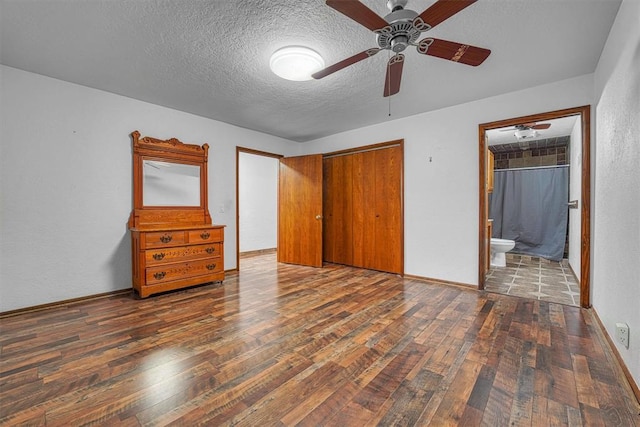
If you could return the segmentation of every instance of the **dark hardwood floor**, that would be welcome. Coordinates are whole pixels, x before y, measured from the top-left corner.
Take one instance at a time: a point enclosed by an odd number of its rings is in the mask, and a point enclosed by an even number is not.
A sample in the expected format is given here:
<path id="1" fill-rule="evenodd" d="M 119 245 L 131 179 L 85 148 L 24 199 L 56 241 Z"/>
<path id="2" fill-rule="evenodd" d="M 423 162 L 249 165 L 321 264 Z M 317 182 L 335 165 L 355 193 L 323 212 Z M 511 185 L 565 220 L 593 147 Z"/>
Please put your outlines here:
<path id="1" fill-rule="evenodd" d="M 0 425 L 8 425 L 226 425 L 261 426 L 275 425 L 332 426 L 395 425 L 511 425 L 632 426 L 640 424 L 640 409 L 590 310 L 400 278 L 394 275 L 333 265 L 319 269 L 277 264 L 273 254 L 243 259 L 241 274 L 229 276 L 224 284 L 207 285 L 139 300 L 132 295 L 118 295 L 0 319 Z"/>

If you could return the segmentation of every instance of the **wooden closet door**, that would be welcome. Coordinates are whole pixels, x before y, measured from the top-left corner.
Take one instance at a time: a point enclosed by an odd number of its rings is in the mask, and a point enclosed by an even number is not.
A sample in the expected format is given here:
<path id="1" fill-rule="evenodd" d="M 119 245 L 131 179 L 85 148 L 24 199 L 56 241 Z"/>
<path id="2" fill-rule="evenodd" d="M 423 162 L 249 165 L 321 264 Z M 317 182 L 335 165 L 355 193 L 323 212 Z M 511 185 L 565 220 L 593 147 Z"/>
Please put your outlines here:
<path id="1" fill-rule="evenodd" d="M 402 150 L 400 146 L 386 148 L 353 154 L 353 237 L 354 255 L 352 265 L 365 268 L 402 274 L 403 252 L 402 191 Z"/>
<path id="2" fill-rule="evenodd" d="M 373 169 L 374 180 L 371 192 L 375 195 L 374 207 L 373 241 L 368 242 L 373 259 L 373 265 L 367 268 L 402 274 L 403 237 L 402 182 L 402 149 L 397 146 L 369 152 L 375 157 Z"/>
<path id="3" fill-rule="evenodd" d="M 353 184 L 353 158 L 349 155 L 326 158 L 323 161 L 323 222 L 323 259 L 328 262 L 349 265 L 353 265 L 353 228 L 352 224 L 353 208 L 353 196 L 352 192 Z"/>
<path id="4" fill-rule="evenodd" d="M 329 157 L 324 159 L 324 192 L 325 214 L 323 242 L 324 246 L 324 260 L 364 268 L 390 272 L 399 274 L 403 274 L 403 207 L 402 192 L 403 186 L 402 145 L 379 148 Z"/>
<path id="5" fill-rule="evenodd" d="M 353 229 L 353 265 L 357 267 L 376 269 L 375 256 L 376 225 L 375 216 L 376 195 L 375 192 L 375 151 L 368 151 L 353 154 L 353 215 L 352 219 Z"/>

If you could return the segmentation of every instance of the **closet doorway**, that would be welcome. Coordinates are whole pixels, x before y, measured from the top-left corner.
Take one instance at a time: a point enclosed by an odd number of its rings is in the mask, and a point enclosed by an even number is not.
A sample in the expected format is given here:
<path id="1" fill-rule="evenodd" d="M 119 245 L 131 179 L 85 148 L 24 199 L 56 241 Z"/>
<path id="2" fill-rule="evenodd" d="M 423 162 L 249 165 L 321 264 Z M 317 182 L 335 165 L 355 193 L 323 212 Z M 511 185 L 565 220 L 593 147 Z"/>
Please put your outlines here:
<path id="1" fill-rule="evenodd" d="M 358 149 L 325 154 L 323 161 L 323 215 L 324 219 L 323 242 L 323 259 L 328 262 L 399 274 L 403 273 L 403 141 L 399 140 Z"/>
<path id="2" fill-rule="evenodd" d="M 484 289 L 489 282 L 489 289 L 497 291 L 503 283 L 494 283 L 499 276 L 500 268 L 489 268 L 491 230 L 495 224 L 488 223 L 490 190 L 493 185 L 492 165 L 502 162 L 499 168 L 508 169 L 499 173 L 516 175 L 505 175 L 505 179 L 514 179 L 521 175 L 535 175 L 533 185 L 539 189 L 543 174 L 564 172 L 565 176 L 571 167 L 570 190 L 568 200 L 555 203 L 559 219 L 569 220 L 567 247 L 569 251 L 569 260 L 564 259 L 557 264 L 560 271 L 555 271 L 554 263 L 546 264 L 547 260 L 527 251 L 543 251 L 538 246 L 526 247 L 526 240 L 532 236 L 523 229 L 508 227 L 508 232 L 525 239 L 518 243 L 515 251 L 521 255 L 507 254 L 507 260 L 513 262 L 507 269 L 516 269 L 510 276 L 515 287 L 512 293 L 520 296 L 530 284 L 525 282 L 532 264 L 539 261 L 540 288 L 527 293 L 537 294 L 538 299 L 551 300 L 554 287 L 546 287 L 545 281 L 553 280 L 556 275 L 566 277 L 568 290 L 562 292 L 563 299 L 568 295 L 576 300 L 575 304 L 585 308 L 590 306 L 589 290 L 590 258 L 590 106 L 583 106 L 494 122 L 479 125 L 480 146 L 479 181 L 480 196 L 479 265 L 479 289 Z M 561 127 L 563 123 L 575 123 L 570 134 L 571 145 L 566 147 L 566 160 L 564 149 L 559 148 L 562 142 L 561 138 L 543 138 L 550 126 Z M 499 147 L 496 141 L 505 139 L 502 134 L 514 138 L 514 142 Z M 541 166 L 553 165 L 555 171 L 531 166 L 537 161 L 542 161 Z M 538 136 L 532 135 L 536 129 L 522 127 L 522 123 L 541 129 Z M 571 200 L 577 201 L 576 209 L 570 209 L 566 204 Z M 562 248 L 557 247 L 553 256 L 562 258 Z M 579 286 L 572 285 L 574 272 L 579 281 Z M 499 220 L 498 226 L 504 232 L 504 224 Z M 508 159 L 500 151 L 510 151 Z M 549 198 L 545 191 L 540 202 Z M 542 222 L 543 216 L 537 215 L 537 222 Z M 570 163 L 569 168 L 557 166 Z M 533 154 L 540 159 L 527 158 Z M 496 210 L 496 199 L 491 207 Z M 579 297 L 575 293 L 572 289 L 579 290 Z M 522 201 L 517 208 L 522 210 Z M 554 158 L 557 152 L 558 164 Z M 509 224 L 513 218 L 508 218 Z M 543 292 L 549 290 L 548 295 Z"/>
<path id="3" fill-rule="evenodd" d="M 325 154 L 284 158 L 280 159 L 278 233 L 278 262 L 320 267 L 324 261 L 403 275 L 403 140 L 398 140 Z"/>

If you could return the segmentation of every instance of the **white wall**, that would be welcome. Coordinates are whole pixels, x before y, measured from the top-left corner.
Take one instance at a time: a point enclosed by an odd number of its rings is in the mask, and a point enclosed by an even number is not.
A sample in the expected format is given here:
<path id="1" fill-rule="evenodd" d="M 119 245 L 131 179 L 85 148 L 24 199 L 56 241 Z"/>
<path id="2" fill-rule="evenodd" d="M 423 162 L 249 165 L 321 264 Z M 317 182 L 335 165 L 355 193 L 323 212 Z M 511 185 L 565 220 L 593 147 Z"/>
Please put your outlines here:
<path id="1" fill-rule="evenodd" d="M 235 145 L 286 154 L 297 154 L 299 144 L 290 141 L 139 101 L 7 67 L 0 66 L 1 93 L 0 108 L 0 185 L 1 192 L 0 215 L 0 312 L 131 287 L 130 238 L 127 229 L 127 220 L 132 207 L 132 161 L 130 132 L 138 129 L 142 134 L 163 139 L 173 137 L 188 143 L 209 143 L 209 190 L 210 210 L 214 223 L 225 224 L 225 269 L 236 268 L 235 216 Z"/>
<path id="2" fill-rule="evenodd" d="M 578 200 L 578 209 L 569 209 L 569 253 L 568 260 L 570 265 L 578 280 L 580 280 L 581 270 L 581 208 L 582 198 L 581 193 L 582 185 L 582 121 L 577 119 L 570 136 L 570 146 L 569 150 L 570 154 L 570 177 L 569 200 Z"/>
<path id="3" fill-rule="evenodd" d="M 477 286 L 478 272 L 478 232 L 479 228 L 478 173 L 479 154 L 478 124 L 497 120 L 590 104 L 592 100 L 593 75 L 585 75 L 580 77 L 418 115 L 319 139 L 303 146 L 307 153 L 327 152 L 385 141 L 405 138 L 404 170 L 405 180 L 405 274 L 440 279 Z"/>
<path id="4" fill-rule="evenodd" d="M 593 257 L 592 304 L 611 337 L 615 337 L 615 322 L 626 322 L 630 327 L 630 349 L 615 343 L 635 381 L 640 386 L 640 149 L 640 3 L 636 0 L 624 0 L 621 6 L 595 73 L 596 113 L 596 133 L 595 162 L 597 166 L 595 177 L 593 236 Z"/>
<path id="5" fill-rule="evenodd" d="M 210 209 L 215 223 L 226 224 L 225 268 L 235 268 L 235 145 L 288 155 L 329 151 L 401 138 L 405 138 L 405 273 L 477 286 L 478 230 L 478 124 L 506 118 L 589 104 L 593 86 L 592 74 L 340 134 L 302 145 L 169 109 L 10 68 L 3 66 L 2 83 L 2 232 L 2 311 L 129 287 L 130 253 L 126 222 L 131 206 L 131 143 L 128 134 L 136 128 L 143 134 L 161 138 L 177 137 L 184 142 L 210 143 Z M 38 270 L 31 268 L 33 259 L 38 259 Z M 22 286 L 8 286 L 3 283 L 18 283 Z"/>
<path id="6" fill-rule="evenodd" d="M 241 152 L 239 158 L 239 213 L 240 231 L 239 242 L 240 252 L 277 248 L 277 209 L 279 160 L 276 158 Z"/>

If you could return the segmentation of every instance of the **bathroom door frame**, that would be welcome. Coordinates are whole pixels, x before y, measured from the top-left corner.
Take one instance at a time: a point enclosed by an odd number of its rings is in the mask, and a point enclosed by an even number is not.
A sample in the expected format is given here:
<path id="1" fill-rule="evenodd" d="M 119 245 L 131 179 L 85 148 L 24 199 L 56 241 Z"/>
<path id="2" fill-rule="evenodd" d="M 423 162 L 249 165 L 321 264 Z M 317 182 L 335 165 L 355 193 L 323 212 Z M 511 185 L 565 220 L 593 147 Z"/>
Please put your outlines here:
<path id="1" fill-rule="evenodd" d="M 581 121 L 582 142 L 581 201 L 581 228 L 580 307 L 585 308 L 590 308 L 590 266 L 591 232 L 590 228 L 591 190 L 591 160 L 590 135 L 591 131 L 590 114 L 590 105 L 577 107 L 518 117 L 486 123 L 479 125 L 479 249 L 478 272 L 478 289 L 482 291 L 485 287 L 486 273 L 486 265 L 489 255 L 486 250 L 488 213 L 487 208 L 488 204 L 487 195 L 487 156 L 486 131 L 494 129 L 512 126 L 523 123 L 536 122 L 578 115 Z"/>

